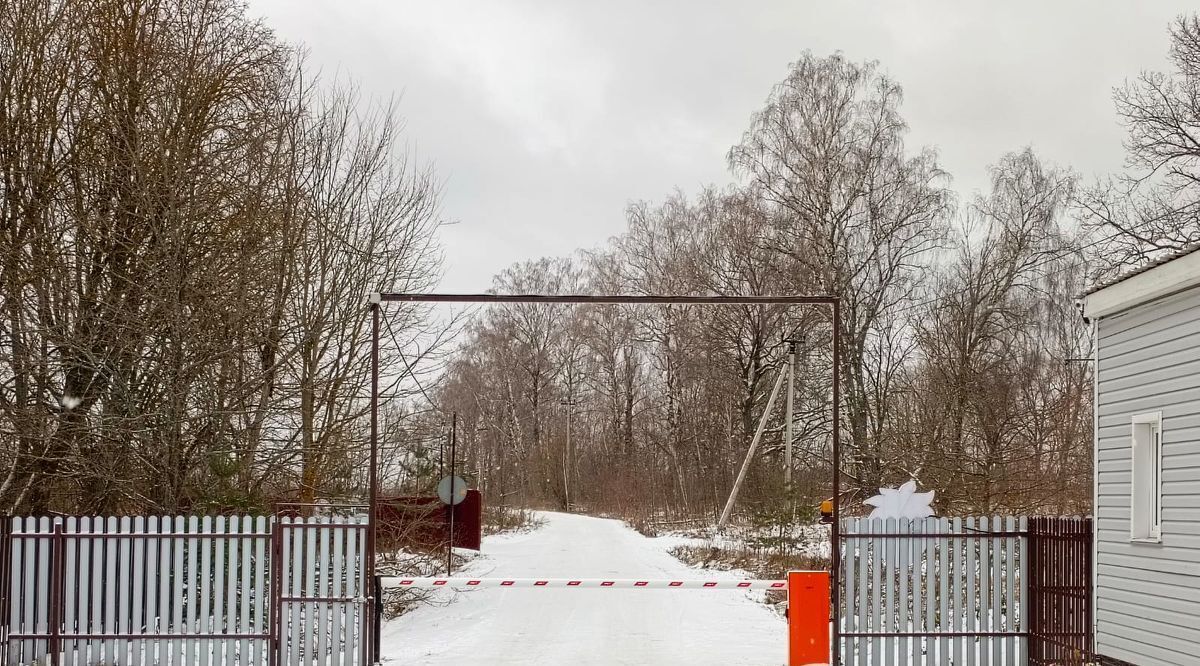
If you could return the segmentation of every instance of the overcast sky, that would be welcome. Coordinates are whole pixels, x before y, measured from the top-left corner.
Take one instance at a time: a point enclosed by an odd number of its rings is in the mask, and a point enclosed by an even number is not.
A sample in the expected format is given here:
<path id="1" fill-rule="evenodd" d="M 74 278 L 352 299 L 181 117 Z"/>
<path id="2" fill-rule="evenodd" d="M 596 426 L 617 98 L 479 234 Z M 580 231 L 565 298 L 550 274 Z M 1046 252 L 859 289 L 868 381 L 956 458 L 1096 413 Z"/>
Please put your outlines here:
<path id="1" fill-rule="evenodd" d="M 677 187 L 692 193 L 703 185 L 731 183 L 724 156 L 790 63 L 806 50 L 823 56 L 840 50 L 853 60 L 876 59 L 906 90 L 902 112 L 910 126 L 909 144 L 936 146 L 957 190 L 967 195 L 986 186 L 986 166 L 1005 152 L 1031 145 L 1046 160 L 1072 167 L 1087 179 L 1121 169 L 1123 132 L 1114 114 L 1110 90 L 1144 69 L 1166 69 L 1168 23 L 1178 14 L 1199 9 L 1196 2 L 833 2 L 708 2 L 684 0 L 578 2 L 351 0 L 250 0 L 250 13 L 261 16 L 287 41 L 307 44 L 312 66 L 357 79 L 366 95 L 399 98 L 409 146 L 418 161 L 432 163 L 444 183 L 443 214 L 453 224 L 442 229 L 447 265 L 441 291 L 482 291 L 490 286 L 492 275 L 515 261 L 599 246 L 624 229 L 624 207 L 632 200 L 661 200 Z"/>

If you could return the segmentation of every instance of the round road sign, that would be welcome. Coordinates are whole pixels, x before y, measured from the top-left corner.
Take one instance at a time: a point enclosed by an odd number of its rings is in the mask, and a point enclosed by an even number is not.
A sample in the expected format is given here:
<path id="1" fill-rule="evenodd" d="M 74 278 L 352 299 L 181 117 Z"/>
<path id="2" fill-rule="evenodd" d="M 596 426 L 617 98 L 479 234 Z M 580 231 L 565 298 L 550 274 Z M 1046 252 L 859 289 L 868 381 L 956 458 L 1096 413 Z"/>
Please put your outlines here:
<path id="1" fill-rule="evenodd" d="M 452 477 L 446 475 L 439 483 L 437 487 L 437 494 L 440 500 L 445 504 L 452 505 L 456 505 L 462 502 L 466 498 L 468 487 L 466 481 L 460 477 L 456 476 Z"/>

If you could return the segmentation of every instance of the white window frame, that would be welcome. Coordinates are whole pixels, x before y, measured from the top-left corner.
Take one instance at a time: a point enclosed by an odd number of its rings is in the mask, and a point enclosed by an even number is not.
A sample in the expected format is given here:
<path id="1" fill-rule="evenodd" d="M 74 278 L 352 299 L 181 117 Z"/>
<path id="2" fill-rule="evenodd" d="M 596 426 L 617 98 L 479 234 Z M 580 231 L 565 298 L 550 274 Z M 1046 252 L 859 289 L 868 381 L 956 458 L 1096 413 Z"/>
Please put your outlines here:
<path id="1" fill-rule="evenodd" d="M 1131 421 L 1130 454 L 1130 540 L 1134 542 L 1149 543 L 1160 543 L 1162 535 L 1162 503 L 1163 440 L 1162 417 L 1161 412 L 1153 412 L 1133 416 Z M 1152 484 L 1154 503 L 1149 525 L 1139 523 L 1137 510 L 1138 492 L 1146 482 Z M 1148 480 L 1140 475 L 1145 473 L 1143 465 L 1139 465 L 1139 458 L 1146 455 L 1154 456 L 1150 469 L 1152 476 Z M 1148 446 L 1152 449 L 1147 453 L 1144 448 Z"/>

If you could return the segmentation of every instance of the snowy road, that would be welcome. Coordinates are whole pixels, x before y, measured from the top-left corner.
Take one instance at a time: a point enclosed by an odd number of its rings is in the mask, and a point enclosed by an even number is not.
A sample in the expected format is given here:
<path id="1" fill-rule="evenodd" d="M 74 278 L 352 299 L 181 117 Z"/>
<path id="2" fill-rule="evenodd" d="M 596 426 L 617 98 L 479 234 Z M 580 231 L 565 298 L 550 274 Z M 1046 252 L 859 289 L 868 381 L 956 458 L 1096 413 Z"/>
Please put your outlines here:
<path id="1" fill-rule="evenodd" d="M 384 626 L 381 653 L 384 663 L 463 666 L 468 664 L 595 665 L 626 664 L 650 665 L 743 664 L 758 666 L 782 664 L 786 662 L 786 631 L 783 619 L 742 591 L 599 589 L 484 589 L 458 593 L 450 605 L 423 607 Z M 485 538 L 482 556 L 460 575 L 522 577 L 700 578 L 717 576 L 689 568 L 665 552 L 662 546 L 613 520 L 558 513 L 544 513 L 545 525 L 532 533 Z"/>

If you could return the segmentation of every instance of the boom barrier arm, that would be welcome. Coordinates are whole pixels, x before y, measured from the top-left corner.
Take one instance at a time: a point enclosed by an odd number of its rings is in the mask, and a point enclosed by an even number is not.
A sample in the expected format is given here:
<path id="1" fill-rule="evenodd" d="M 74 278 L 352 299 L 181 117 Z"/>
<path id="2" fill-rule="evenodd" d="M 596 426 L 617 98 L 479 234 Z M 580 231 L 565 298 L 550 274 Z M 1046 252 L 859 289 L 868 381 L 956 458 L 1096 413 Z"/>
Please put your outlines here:
<path id="1" fill-rule="evenodd" d="M 790 571 L 786 580 L 743 579 L 642 579 L 568 578 L 485 578 L 455 577 L 377 577 L 379 589 L 428 589 L 445 588 L 463 590 L 497 588 L 600 589 L 713 590 L 773 590 L 786 592 L 788 604 L 788 665 L 793 666 L 828 663 L 830 658 L 830 577 L 828 571 Z"/>

